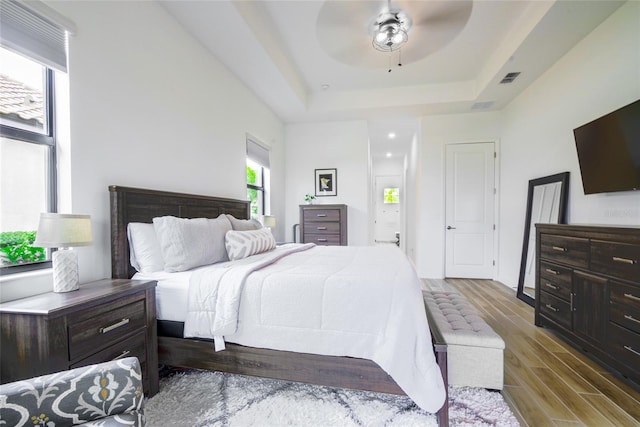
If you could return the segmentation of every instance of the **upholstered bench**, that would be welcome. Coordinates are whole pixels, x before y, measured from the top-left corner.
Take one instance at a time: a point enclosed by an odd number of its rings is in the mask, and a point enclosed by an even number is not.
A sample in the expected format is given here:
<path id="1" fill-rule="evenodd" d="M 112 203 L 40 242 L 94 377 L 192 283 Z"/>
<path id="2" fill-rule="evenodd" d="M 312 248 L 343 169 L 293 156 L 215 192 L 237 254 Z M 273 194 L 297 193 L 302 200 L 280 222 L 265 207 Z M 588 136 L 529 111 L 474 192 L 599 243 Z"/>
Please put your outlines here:
<path id="1" fill-rule="evenodd" d="M 423 291 L 423 296 L 432 332 L 440 338 L 446 345 L 448 384 L 458 386 L 480 387 L 499 390 L 503 389 L 503 353 L 505 345 L 502 339 L 479 315 L 475 308 L 461 295 L 455 292 L 437 291 Z"/>

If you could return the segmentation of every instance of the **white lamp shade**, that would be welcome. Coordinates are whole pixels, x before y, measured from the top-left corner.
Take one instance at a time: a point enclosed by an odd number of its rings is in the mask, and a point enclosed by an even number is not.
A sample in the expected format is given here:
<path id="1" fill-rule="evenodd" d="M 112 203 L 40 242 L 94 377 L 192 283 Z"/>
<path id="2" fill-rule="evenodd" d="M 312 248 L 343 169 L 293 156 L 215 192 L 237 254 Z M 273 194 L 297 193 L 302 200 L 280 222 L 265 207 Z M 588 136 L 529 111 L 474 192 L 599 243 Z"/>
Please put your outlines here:
<path id="1" fill-rule="evenodd" d="M 92 233 L 90 215 L 63 214 L 55 213 L 42 213 L 40 219 L 35 241 L 32 246 L 50 248 L 71 247 L 91 245 L 92 241 Z"/>
<path id="2" fill-rule="evenodd" d="M 276 227 L 276 218 L 275 216 L 265 215 L 263 217 L 263 224 L 265 227 L 274 228 Z"/>

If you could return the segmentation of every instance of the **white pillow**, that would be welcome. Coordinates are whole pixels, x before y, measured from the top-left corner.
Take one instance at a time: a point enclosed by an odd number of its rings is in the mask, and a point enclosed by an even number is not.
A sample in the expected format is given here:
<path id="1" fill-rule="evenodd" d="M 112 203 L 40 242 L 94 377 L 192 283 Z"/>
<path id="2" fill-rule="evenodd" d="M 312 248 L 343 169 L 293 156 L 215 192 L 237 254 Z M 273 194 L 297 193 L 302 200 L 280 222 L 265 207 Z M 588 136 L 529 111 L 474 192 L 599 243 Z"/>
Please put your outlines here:
<path id="1" fill-rule="evenodd" d="M 271 232 L 270 228 L 262 228 L 257 230 L 238 231 L 234 230 L 227 232 L 225 238 L 226 249 L 230 260 L 238 260 L 253 255 L 272 250 L 276 247 L 276 242 Z"/>
<path id="2" fill-rule="evenodd" d="M 245 231 L 252 230 L 256 230 L 262 228 L 262 224 L 258 220 L 252 219 L 244 220 L 235 218 L 235 217 L 227 213 L 226 215 L 230 222 L 233 230 Z"/>
<path id="3" fill-rule="evenodd" d="M 171 216 L 159 217 L 153 219 L 154 228 L 159 242 L 164 262 L 164 270 L 168 272 L 175 272 L 188 270 L 199 266 L 212 264 L 228 260 L 225 244 L 225 233 L 231 230 L 231 225 L 226 216 L 221 215 L 215 219 L 199 218 L 191 219 L 179 218 Z"/>
<path id="4" fill-rule="evenodd" d="M 153 224 L 149 223 L 129 223 L 127 227 L 127 233 L 129 242 L 130 262 L 133 267 L 139 272 L 146 273 L 152 273 L 158 271 L 162 271 L 164 267 L 164 262 Z"/>

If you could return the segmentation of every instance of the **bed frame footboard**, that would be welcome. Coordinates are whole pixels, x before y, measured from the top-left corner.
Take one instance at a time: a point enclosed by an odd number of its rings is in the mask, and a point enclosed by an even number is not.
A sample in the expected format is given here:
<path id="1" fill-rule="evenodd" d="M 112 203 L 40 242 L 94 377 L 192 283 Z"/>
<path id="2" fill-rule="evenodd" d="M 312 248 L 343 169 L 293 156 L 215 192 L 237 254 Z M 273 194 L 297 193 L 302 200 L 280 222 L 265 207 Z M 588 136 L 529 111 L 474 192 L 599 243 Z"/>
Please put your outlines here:
<path id="1" fill-rule="evenodd" d="M 334 387 L 403 395 L 405 394 L 395 381 L 374 362 L 366 359 L 343 357 L 336 357 L 249 347 L 227 343 L 225 351 L 215 352 L 212 341 L 159 336 L 158 341 L 159 363 L 165 365 L 187 367 L 291 381 Z M 446 383 L 446 345 L 443 350 L 439 345 L 434 345 L 436 358 Z M 438 424 L 443 427 L 448 425 L 448 402 L 447 399 L 437 414 Z"/>

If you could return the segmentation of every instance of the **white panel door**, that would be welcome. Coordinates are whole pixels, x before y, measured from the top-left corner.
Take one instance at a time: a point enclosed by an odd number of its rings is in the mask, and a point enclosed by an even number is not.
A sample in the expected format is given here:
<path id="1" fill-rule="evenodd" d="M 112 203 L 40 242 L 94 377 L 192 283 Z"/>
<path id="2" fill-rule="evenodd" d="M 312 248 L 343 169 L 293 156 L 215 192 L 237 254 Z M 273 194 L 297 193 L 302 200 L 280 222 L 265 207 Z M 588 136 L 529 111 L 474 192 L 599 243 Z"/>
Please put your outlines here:
<path id="1" fill-rule="evenodd" d="M 495 172 L 494 143 L 470 143 L 468 144 L 451 144 L 446 146 L 445 218 L 446 222 L 445 277 L 493 279 L 494 263 L 494 200 Z"/>
<path id="2" fill-rule="evenodd" d="M 394 244 L 397 240 L 395 235 L 401 231 L 401 203 L 384 203 L 384 188 L 398 188 L 400 198 L 404 197 L 401 186 L 402 179 L 400 175 L 392 175 L 388 176 L 375 176 L 375 210 L 376 214 L 375 221 L 375 230 L 374 239 L 376 244 Z"/>

